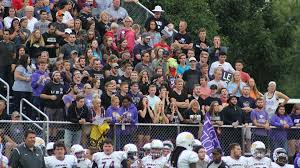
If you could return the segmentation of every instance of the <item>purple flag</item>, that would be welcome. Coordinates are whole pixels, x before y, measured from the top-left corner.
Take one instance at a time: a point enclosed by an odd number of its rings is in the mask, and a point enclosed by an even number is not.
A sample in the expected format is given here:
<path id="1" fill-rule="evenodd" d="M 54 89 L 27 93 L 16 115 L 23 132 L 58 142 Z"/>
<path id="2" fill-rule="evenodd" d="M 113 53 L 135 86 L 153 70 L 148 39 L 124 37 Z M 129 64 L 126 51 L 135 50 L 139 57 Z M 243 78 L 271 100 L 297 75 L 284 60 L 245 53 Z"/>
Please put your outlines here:
<path id="1" fill-rule="evenodd" d="M 205 149 L 206 149 L 207 155 L 211 157 L 212 150 L 215 148 L 221 148 L 220 143 L 214 128 L 209 118 L 209 115 L 206 115 L 205 118 L 204 125 L 203 123 L 202 135 L 200 140 Z"/>

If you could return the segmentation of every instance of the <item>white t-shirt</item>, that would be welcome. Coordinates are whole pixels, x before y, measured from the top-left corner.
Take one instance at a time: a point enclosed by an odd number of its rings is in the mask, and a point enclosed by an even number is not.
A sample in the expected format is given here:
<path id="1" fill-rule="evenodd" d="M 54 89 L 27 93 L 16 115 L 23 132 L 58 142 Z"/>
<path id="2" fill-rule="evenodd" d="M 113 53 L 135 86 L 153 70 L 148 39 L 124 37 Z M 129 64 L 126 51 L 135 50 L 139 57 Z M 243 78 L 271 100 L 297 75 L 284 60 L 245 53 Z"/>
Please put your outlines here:
<path id="1" fill-rule="evenodd" d="M 112 167 L 117 168 L 121 168 L 121 162 L 126 159 L 127 159 L 127 153 L 123 151 L 115 151 L 109 155 L 107 155 L 103 152 L 98 152 L 94 154 L 93 153 L 93 157 L 92 161 L 96 163 L 98 167 L 104 168 L 108 168 Z"/>
<path id="2" fill-rule="evenodd" d="M 259 160 L 258 160 L 253 157 L 249 157 L 247 160 L 247 168 L 271 168 L 271 162 L 272 162 L 270 158 L 265 157 Z"/>
<path id="3" fill-rule="evenodd" d="M 28 22 L 27 29 L 31 31 L 29 32 L 33 32 L 34 30 L 34 26 L 36 22 L 37 24 L 38 20 L 34 17 L 33 17 L 30 19 L 26 17 L 24 17 L 28 19 Z"/>
<path id="4" fill-rule="evenodd" d="M 72 20 L 73 20 L 73 18 L 69 11 L 66 11 L 62 14 L 64 14 L 62 21 L 62 23 L 68 24 L 67 23 Z"/>
<path id="5" fill-rule="evenodd" d="M 233 158 L 230 156 L 226 156 L 222 157 L 222 160 L 231 168 L 245 168 L 247 164 L 247 158 L 243 156 L 242 156 L 237 160 Z"/>
<path id="6" fill-rule="evenodd" d="M 212 76 L 214 74 L 214 70 L 219 67 L 221 67 L 223 70 L 224 71 L 232 73 L 236 72 L 235 71 L 231 64 L 227 62 L 225 62 L 222 64 L 218 61 L 214 61 L 216 62 L 212 63 L 209 71 L 209 75 Z"/>
<path id="7" fill-rule="evenodd" d="M 86 160 L 82 160 L 78 161 L 77 166 L 79 168 L 92 168 L 92 162 L 88 159 L 84 159 Z"/>
<path id="8" fill-rule="evenodd" d="M 59 160 L 55 158 L 57 157 L 53 156 L 49 156 L 44 158 L 45 160 L 45 162 L 46 168 L 71 168 L 76 167 L 77 164 L 77 160 L 75 156 L 71 155 L 65 155 L 65 156 L 64 160 Z"/>
<path id="9" fill-rule="evenodd" d="M 285 164 L 284 166 L 281 166 L 274 162 L 271 163 L 272 167 L 273 168 L 294 168 L 294 166 L 289 164 Z"/>
<path id="10" fill-rule="evenodd" d="M 177 165 L 179 165 L 176 167 L 181 168 L 189 168 L 189 165 L 193 163 L 197 163 L 199 160 L 198 154 L 196 152 L 188 150 L 183 150 L 178 159 Z"/>
<path id="11" fill-rule="evenodd" d="M 167 161 L 165 157 L 161 156 L 161 157 L 156 159 L 152 159 L 152 156 L 149 155 L 145 157 L 142 160 L 142 165 L 146 168 L 163 168 L 167 163 Z"/>

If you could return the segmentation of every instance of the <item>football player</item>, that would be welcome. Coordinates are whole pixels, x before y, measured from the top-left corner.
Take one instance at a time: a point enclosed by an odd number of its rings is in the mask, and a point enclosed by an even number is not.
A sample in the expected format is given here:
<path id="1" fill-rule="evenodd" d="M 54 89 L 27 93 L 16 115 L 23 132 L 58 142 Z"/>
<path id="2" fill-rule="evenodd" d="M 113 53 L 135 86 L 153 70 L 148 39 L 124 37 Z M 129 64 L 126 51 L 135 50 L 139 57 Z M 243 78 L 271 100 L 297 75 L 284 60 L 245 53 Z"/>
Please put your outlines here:
<path id="1" fill-rule="evenodd" d="M 127 167 L 127 153 L 124 151 L 114 151 L 113 147 L 113 143 L 110 139 L 106 139 L 103 143 L 103 152 L 98 152 L 94 154 L 93 155 L 92 159 L 93 163 L 93 168 L 116 168 Z"/>
<path id="2" fill-rule="evenodd" d="M 242 151 L 241 150 L 241 146 L 239 144 L 235 143 L 229 145 L 230 156 L 226 156 L 221 159 L 231 168 L 245 168 L 247 163 L 247 158 L 241 155 Z"/>
<path id="3" fill-rule="evenodd" d="M 174 147 L 172 142 L 167 140 L 168 141 L 163 141 L 163 147 L 164 145 L 163 150 L 163 157 L 165 157 L 167 161 L 168 160 L 169 160 L 171 152 L 174 150 Z"/>
<path id="4" fill-rule="evenodd" d="M 198 161 L 199 160 L 198 155 L 197 153 L 193 151 L 193 146 L 194 138 L 193 134 L 192 134 L 188 132 L 183 132 L 179 134 L 178 135 L 176 139 L 176 146 L 175 150 L 171 153 L 170 167 L 181 168 L 195 168 Z"/>
<path id="5" fill-rule="evenodd" d="M 51 156 L 45 157 L 45 162 L 46 168 L 75 168 L 77 164 L 77 160 L 75 156 L 71 155 L 66 155 L 66 148 L 63 142 L 59 141 L 54 144 L 54 156 Z"/>
<path id="6" fill-rule="evenodd" d="M 286 163 L 288 163 L 288 156 L 286 150 L 282 148 L 276 148 L 273 153 L 273 158 L 274 162 L 272 162 L 272 168 L 293 168 L 294 166 Z"/>
<path id="7" fill-rule="evenodd" d="M 266 148 L 264 143 L 260 141 L 255 141 L 257 142 L 252 143 L 251 148 L 251 152 L 252 156 L 247 159 L 247 168 L 254 168 L 252 167 L 259 168 L 270 168 L 271 166 L 271 159 L 266 157 L 265 158 Z"/>
<path id="8" fill-rule="evenodd" d="M 142 165 L 147 168 L 164 168 L 164 167 L 167 163 L 167 162 L 166 158 L 162 156 L 163 148 L 163 142 L 159 140 L 155 139 L 151 141 L 151 151 L 150 155 L 147 156 L 142 159 Z"/>
<path id="9" fill-rule="evenodd" d="M 85 158 L 85 151 L 81 145 L 77 144 L 76 144 L 72 146 L 70 150 L 70 153 L 76 157 L 77 159 L 77 167 L 82 168 L 91 168 L 92 166 L 92 162 L 88 159 Z"/>
<path id="10" fill-rule="evenodd" d="M 134 144 L 126 144 L 123 149 L 124 149 L 125 152 L 127 152 L 127 162 L 128 168 L 138 168 L 142 167 L 142 165 L 141 161 L 138 157 L 138 153 L 137 146 Z"/>

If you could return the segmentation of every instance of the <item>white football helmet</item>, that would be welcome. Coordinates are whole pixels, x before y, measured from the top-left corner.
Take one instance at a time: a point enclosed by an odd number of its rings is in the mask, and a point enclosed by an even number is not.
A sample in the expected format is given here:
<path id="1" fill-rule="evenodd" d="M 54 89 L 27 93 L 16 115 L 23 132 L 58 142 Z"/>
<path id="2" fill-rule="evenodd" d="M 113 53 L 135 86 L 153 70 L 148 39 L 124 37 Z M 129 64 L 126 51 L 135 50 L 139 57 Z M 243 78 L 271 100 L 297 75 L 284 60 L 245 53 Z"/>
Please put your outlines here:
<path id="1" fill-rule="evenodd" d="M 35 140 L 35 147 L 45 148 L 45 142 L 42 138 L 38 137 L 36 137 Z"/>
<path id="2" fill-rule="evenodd" d="M 264 157 L 265 157 L 266 148 L 264 143 L 260 141 L 255 141 L 257 142 L 252 143 L 251 148 L 251 153 L 253 157 L 260 159 Z"/>
<path id="3" fill-rule="evenodd" d="M 153 140 L 152 141 L 150 145 L 151 145 L 151 155 L 154 159 L 158 158 L 162 156 L 162 152 L 164 145 L 163 147 L 163 142 L 161 140 L 155 139 Z"/>
<path id="4" fill-rule="evenodd" d="M 282 148 L 276 148 L 273 153 L 273 157 L 274 163 L 275 161 L 278 165 L 283 166 L 288 163 L 288 156 L 286 150 Z"/>
<path id="5" fill-rule="evenodd" d="M 145 143 L 147 144 L 144 144 L 143 148 L 142 146 L 143 156 L 146 156 L 150 154 L 151 146 L 151 144 L 149 143 Z"/>
<path id="6" fill-rule="evenodd" d="M 54 142 L 49 142 L 46 146 L 46 150 L 47 156 L 52 156 L 54 153 Z"/>
<path id="7" fill-rule="evenodd" d="M 123 151 L 127 152 L 127 155 L 128 159 L 135 160 L 138 158 L 137 155 L 138 149 L 137 151 L 137 146 L 134 144 L 126 144 L 123 149 L 125 150 Z"/>
<path id="8" fill-rule="evenodd" d="M 179 134 L 178 135 L 176 139 L 176 146 L 178 146 L 186 148 L 188 150 L 192 150 L 193 148 L 194 137 L 193 134 L 192 134 L 189 132 L 183 132 Z"/>
<path id="9" fill-rule="evenodd" d="M 168 150 L 172 151 L 174 150 L 174 146 L 172 142 L 168 140 L 164 141 L 163 142 L 164 149 L 170 149 Z"/>
<path id="10" fill-rule="evenodd" d="M 70 149 L 70 153 L 75 156 L 78 160 L 84 160 L 84 156 L 85 152 L 84 148 L 80 145 L 78 144 L 73 145 Z"/>

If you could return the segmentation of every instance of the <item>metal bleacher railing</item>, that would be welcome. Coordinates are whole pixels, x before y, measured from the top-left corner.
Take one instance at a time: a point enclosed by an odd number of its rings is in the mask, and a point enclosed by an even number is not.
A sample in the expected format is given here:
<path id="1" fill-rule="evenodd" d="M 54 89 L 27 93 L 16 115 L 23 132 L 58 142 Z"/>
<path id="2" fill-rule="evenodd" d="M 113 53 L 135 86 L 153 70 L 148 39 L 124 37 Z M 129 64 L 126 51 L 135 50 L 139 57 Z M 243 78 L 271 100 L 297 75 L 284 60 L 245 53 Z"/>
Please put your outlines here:
<path id="1" fill-rule="evenodd" d="M 0 77 L 0 82 L 4 84 L 4 87 L 6 91 L 6 96 L 5 96 L 1 94 L 0 95 L 1 98 L 5 101 L 6 101 L 7 107 L 6 105 L 7 114 L 11 113 L 10 112 L 10 106 L 9 108 L 10 99 L 10 87 L 8 83 L 1 78 Z"/>

